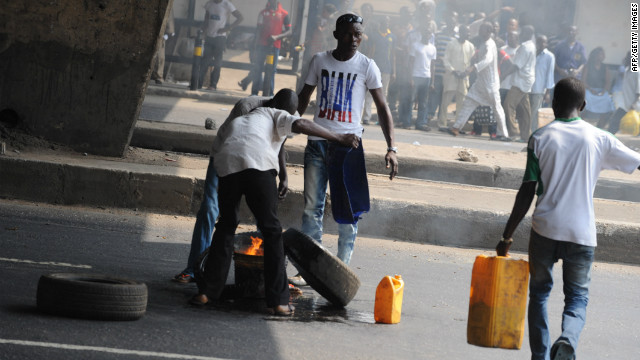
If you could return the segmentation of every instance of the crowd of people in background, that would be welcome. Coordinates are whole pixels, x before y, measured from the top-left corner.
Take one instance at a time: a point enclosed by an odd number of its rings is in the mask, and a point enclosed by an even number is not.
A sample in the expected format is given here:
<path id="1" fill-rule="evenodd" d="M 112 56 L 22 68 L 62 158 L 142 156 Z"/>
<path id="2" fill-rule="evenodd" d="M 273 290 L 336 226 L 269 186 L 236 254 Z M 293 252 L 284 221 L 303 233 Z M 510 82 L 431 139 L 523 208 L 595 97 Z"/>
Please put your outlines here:
<path id="1" fill-rule="evenodd" d="M 244 91 L 251 85 L 251 95 L 273 96 L 278 62 L 282 55 L 303 51 L 296 89 L 298 93 L 303 87 L 313 55 L 332 48 L 335 19 L 342 14 L 352 12 L 363 17 L 364 36 L 359 51 L 374 60 L 381 72 L 383 88 L 396 128 L 430 131 L 434 129 L 457 136 L 463 134 L 479 136 L 486 130 L 492 140 L 527 141 L 529 135 L 546 122 L 539 122 L 539 109 L 549 107 L 554 83 L 566 77 L 575 77 L 585 82 L 587 106 L 582 117 L 599 127 L 616 133 L 625 110 L 638 108 L 636 91 L 629 83 L 638 83 L 637 74 L 628 72 L 628 59 L 615 69 L 605 63 L 606 55 L 602 46 L 591 49 L 588 56 L 586 47 L 577 39 L 578 29 L 568 24 L 563 34 L 546 34 L 544 29 L 534 29 L 531 25 L 520 22 L 517 9 L 506 6 L 488 14 L 482 12 L 474 13 L 448 7 L 446 1 L 414 0 L 414 7 L 402 6 L 396 15 L 378 12 L 371 3 L 365 3 L 354 9 L 350 0 L 327 0 L 311 6 L 306 38 L 296 47 L 291 36 L 294 32 L 291 17 L 278 0 L 266 0 L 265 8 L 259 12 L 256 29 L 250 49 L 251 70 L 237 85 Z M 232 29 L 244 21 L 244 17 L 229 0 L 209 0 L 205 5 L 203 64 L 200 75 L 200 88 L 206 81 L 208 90 L 216 90 L 220 76 L 223 53 Z M 378 114 L 372 111 L 373 98 L 366 94 L 362 122 L 365 126 L 378 124 Z M 162 84 L 162 65 L 155 65 L 151 79 Z M 168 26 L 163 41 L 174 34 L 173 26 Z M 469 120 L 473 123 L 472 130 L 462 131 Z M 158 55 L 158 64 L 165 58 Z"/>
<path id="2" fill-rule="evenodd" d="M 617 131 L 614 117 L 615 109 L 626 109 L 621 92 L 625 70 L 624 63 L 618 71 L 613 71 L 604 62 L 606 56 L 602 47 L 594 48 L 587 57 L 586 49 L 577 39 L 578 29 L 574 26 L 567 26 L 564 33 L 557 35 L 545 34 L 529 24 L 520 23 L 517 8 L 505 7 L 488 14 L 457 11 L 440 7 L 443 2 L 417 0 L 413 9 L 405 6 L 400 8 L 397 16 L 377 15 L 372 3 L 364 3 L 357 9 L 346 8 L 364 18 L 365 35 L 359 51 L 376 62 L 382 73 L 383 87 L 397 128 L 430 131 L 434 128 L 455 135 L 466 134 L 462 129 L 468 120 L 473 120 L 473 128 L 466 135 L 482 135 L 483 130 L 488 131 L 490 139 L 496 140 L 525 142 L 531 133 L 544 123 L 539 121 L 539 109 L 549 108 L 554 83 L 565 77 L 577 77 L 587 85 L 587 105 L 583 118 L 604 129 Z M 337 7 L 344 7 L 349 1 L 326 2 L 313 24 L 313 30 L 305 44 L 301 79 L 305 78 L 308 62 L 315 53 L 330 49 L 332 37 L 332 19 L 341 14 Z M 377 124 L 377 114 L 371 111 L 372 98 L 368 95 L 363 112 L 363 125 Z M 484 27 L 490 35 L 489 39 L 484 39 L 480 30 Z M 477 80 L 481 81 L 477 91 L 469 91 Z M 495 54 L 486 54 L 490 47 L 495 49 Z M 468 99 L 467 109 L 463 108 L 464 99 Z M 302 79 L 297 86 L 301 89 Z M 619 112 L 615 117 L 619 121 Z"/>

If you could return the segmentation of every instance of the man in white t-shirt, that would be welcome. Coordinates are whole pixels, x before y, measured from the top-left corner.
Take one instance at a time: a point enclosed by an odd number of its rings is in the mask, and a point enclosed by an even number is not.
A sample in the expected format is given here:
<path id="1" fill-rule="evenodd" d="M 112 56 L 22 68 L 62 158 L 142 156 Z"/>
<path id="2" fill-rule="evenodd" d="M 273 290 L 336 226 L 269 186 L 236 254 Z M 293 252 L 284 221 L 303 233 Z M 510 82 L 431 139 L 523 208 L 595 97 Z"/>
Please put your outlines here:
<path id="1" fill-rule="evenodd" d="M 433 34 L 435 25 L 430 24 L 421 25 L 420 30 L 421 36 L 419 40 L 409 45 L 409 66 L 407 70 L 411 72 L 411 81 L 414 96 L 406 97 L 401 99 L 400 120 L 404 128 L 410 128 L 411 124 L 412 105 L 414 97 L 418 103 L 418 112 L 415 126 L 416 130 L 430 131 L 428 124 L 428 114 L 427 107 L 430 85 L 433 78 L 435 67 L 432 66 L 432 61 L 436 59 L 437 53 L 436 47 L 428 41 Z"/>
<path id="2" fill-rule="evenodd" d="M 344 146 L 356 148 L 359 144 L 359 136 L 347 133 L 337 134 L 315 124 L 311 121 L 294 116 L 298 103 L 295 91 L 286 89 L 281 91 L 264 107 L 257 108 L 245 115 L 225 121 L 214 142 L 212 155 L 216 172 L 219 178 L 219 201 L 220 217 L 215 227 L 209 255 L 205 267 L 203 278 L 197 278 L 199 293 L 190 300 L 193 305 L 205 305 L 212 301 L 219 300 L 226 283 L 233 250 L 235 233 L 238 223 L 239 204 L 243 195 L 248 206 L 256 219 L 257 226 L 263 236 L 264 259 L 265 295 L 268 312 L 274 315 L 293 315 L 294 307 L 289 304 L 289 289 L 287 282 L 281 226 L 276 213 L 278 198 L 278 192 L 275 179 L 280 169 L 278 154 L 286 138 L 293 133 L 303 133 L 339 143 Z"/>
<path id="3" fill-rule="evenodd" d="M 300 101 L 298 110 L 301 115 L 305 112 L 311 96 L 317 86 L 314 122 L 321 126 L 337 133 L 354 133 L 361 137 L 363 130 L 361 119 L 366 90 L 372 94 L 379 116 L 379 121 L 388 146 L 385 158 L 387 167 L 391 167 L 390 180 L 396 176 L 398 168 L 396 155 L 397 149 L 394 145 L 393 120 L 383 92 L 380 72 L 374 61 L 357 51 L 363 36 L 362 17 L 354 14 L 344 14 L 337 18 L 334 36 L 338 43 L 336 49 L 315 54 L 310 63 L 308 76 L 305 80 L 305 84 L 299 95 Z M 305 184 L 304 189 L 305 206 L 302 222 L 302 231 L 316 241 L 321 242 L 325 199 L 328 179 L 327 142 L 317 137 L 310 136 L 305 150 L 304 169 Z M 338 257 L 344 262 L 348 264 L 352 255 L 358 224 L 339 224 Z M 301 279 L 290 279 L 294 285 L 304 284 Z"/>
<path id="4" fill-rule="evenodd" d="M 204 5 L 205 13 L 203 28 L 205 39 L 203 51 L 203 62 L 200 74 L 200 87 L 202 87 L 205 75 L 209 67 L 213 66 L 210 77 L 210 83 L 209 90 L 216 90 L 220 76 L 223 52 L 225 48 L 227 36 L 231 30 L 243 21 L 243 16 L 229 0 L 210 0 Z M 230 15 L 235 16 L 235 21 L 231 24 L 227 24 L 227 20 Z"/>
<path id="5" fill-rule="evenodd" d="M 194 275 L 198 260 L 203 252 L 210 246 L 215 223 L 218 217 L 218 177 L 215 169 L 213 156 L 214 152 L 214 147 L 210 152 L 210 156 L 203 189 L 202 200 L 200 207 L 196 215 L 196 220 L 193 231 L 191 245 L 186 268 L 181 272 L 173 277 L 173 281 L 184 284 L 190 283 L 195 281 Z M 272 98 L 268 97 L 251 96 L 242 99 L 237 102 L 224 122 L 217 132 L 218 136 L 224 135 L 230 126 L 231 120 L 244 115 L 259 107 L 268 107 L 272 106 Z M 288 192 L 288 178 L 286 170 L 286 151 L 281 147 L 279 155 L 280 170 L 278 174 L 279 180 L 278 193 L 279 199 L 284 199 Z M 213 145 L 216 146 L 216 140 Z"/>
<path id="6" fill-rule="evenodd" d="M 512 235 L 527 212 L 537 192 L 538 197 L 532 219 L 532 228 L 529 242 L 530 294 L 528 313 L 529 334 L 532 359 L 553 359 L 574 359 L 579 337 L 585 323 L 591 268 L 597 243 L 593 198 L 594 189 L 601 170 L 612 169 L 632 173 L 636 168 L 640 169 L 640 154 L 628 148 L 612 135 L 585 122 L 579 116 L 585 105 L 585 85 L 575 78 L 564 78 L 556 84 L 552 104 L 556 120 L 532 133 L 528 143 L 528 158 L 523 182 L 516 197 L 514 206 L 503 233 L 503 238 L 496 247 L 498 256 L 506 256 L 512 242 Z M 547 300 L 553 285 L 552 268 L 557 259 L 563 259 L 563 275 L 565 302 L 562 320 L 562 333 L 551 348 L 547 311 Z"/>

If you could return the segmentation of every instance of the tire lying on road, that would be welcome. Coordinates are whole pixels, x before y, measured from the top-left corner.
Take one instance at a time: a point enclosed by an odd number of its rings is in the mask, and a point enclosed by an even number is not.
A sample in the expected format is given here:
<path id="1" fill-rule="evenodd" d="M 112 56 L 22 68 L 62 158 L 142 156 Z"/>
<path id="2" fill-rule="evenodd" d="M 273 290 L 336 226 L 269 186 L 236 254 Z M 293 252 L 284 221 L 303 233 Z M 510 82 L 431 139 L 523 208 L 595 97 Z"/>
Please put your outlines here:
<path id="1" fill-rule="evenodd" d="M 285 251 L 296 268 L 308 284 L 321 295 L 335 305 L 341 307 L 346 306 L 353 298 L 356 294 L 360 286 L 361 282 L 355 273 L 345 264 L 340 259 L 333 255 L 311 238 L 298 230 L 291 228 L 283 233 L 283 239 Z"/>
<path id="2" fill-rule="evenodd" d="M 42 275 L 38 283 L 37 296 L 37 305 L 38 309 L 49 314 L 96 320 L 115 320 L 122 321 L 139 319 L 145 314 L 146 310 L 148 294 L 146 284 L 131 280 L 94 274 L 55 273 L 54 274 Z"/>

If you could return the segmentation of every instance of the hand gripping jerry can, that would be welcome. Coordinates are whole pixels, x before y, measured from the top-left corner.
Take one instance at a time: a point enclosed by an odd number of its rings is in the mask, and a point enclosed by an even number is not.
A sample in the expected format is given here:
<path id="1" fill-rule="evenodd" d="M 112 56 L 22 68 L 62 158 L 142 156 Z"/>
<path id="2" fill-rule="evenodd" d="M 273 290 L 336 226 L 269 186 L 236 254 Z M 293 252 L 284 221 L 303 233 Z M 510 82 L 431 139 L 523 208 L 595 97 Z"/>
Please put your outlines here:
<path id="1" fill-rule="evenodd" d="M 400 322 L 404 283 L 400 275 L 386 276 L 382 279 L 377 287 L 376 292 L 374 310 L 374 318 L 376 322 L 381 323 L 394 324 Z"/>
<path id="2" fill-rule="evenodd" d="M 517 260 L 507 257 L 489 257 L 481 255 L 476 258 L 473 268 L 471 283 L 467 333 L 467 340 L 469 344 L 487 347 L 495 347 L 509 349 L 521 349 L 524 332 L 529 272 L 528 262 L 524 260 Z"/>

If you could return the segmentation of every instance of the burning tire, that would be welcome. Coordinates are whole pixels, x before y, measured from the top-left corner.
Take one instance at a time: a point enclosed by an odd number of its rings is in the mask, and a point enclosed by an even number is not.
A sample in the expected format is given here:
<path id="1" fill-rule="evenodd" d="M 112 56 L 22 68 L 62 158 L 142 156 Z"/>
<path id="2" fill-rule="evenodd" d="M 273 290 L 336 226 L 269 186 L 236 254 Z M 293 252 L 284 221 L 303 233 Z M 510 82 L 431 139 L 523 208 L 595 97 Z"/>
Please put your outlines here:
<path id="1" fill-rule="evenodd" d="M 359 279 L 355 273 L 344 263 L 307 235 L 295 229 L 291 228 L 283 233 L 283 238 L 285 251 L 296 268 L 310 286 L 334 305 L 342 307 L 346 306 L 353 298 L 356 294 L 361 284 Z"/>
<path id="2" fill-rule="evenodd" d="M 145 284 L 131 280 L 91 274 L 55 273 L 41 276 L 38 284 L 37 295 L 37 305 L 38 309 L 49 314 L 80 318 L 100 320 L 116 320 L 121 321 L 136 320 L 142 317 L 146 311 L 148 292 Z"/>
<path id="3" fill-rule="evenodd" d="M 257 231 L 249 232 L 239 233 L 235 235 L 234 240 L 234 250 L 244 250 L 248 247 L 252 245 L 251 237 L 257 237 L 262 238 L 261 232 Z M 197 261 L 196 266 L 194 273 L 196 281 L 204 278 L 205 265 L 207 261 L 210 249 L 208 246 L 200 255 Z"/>

